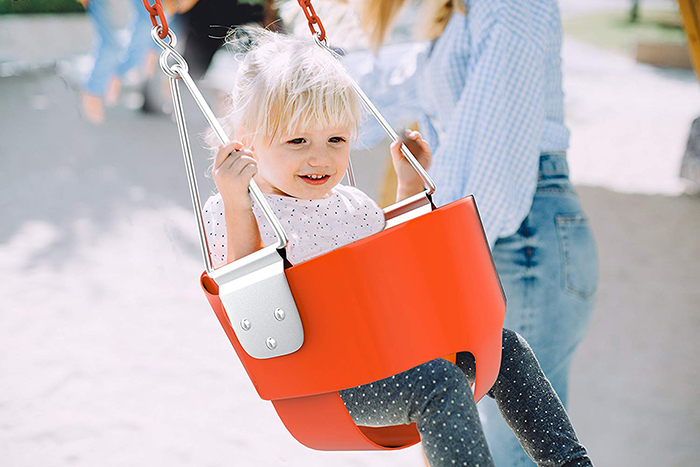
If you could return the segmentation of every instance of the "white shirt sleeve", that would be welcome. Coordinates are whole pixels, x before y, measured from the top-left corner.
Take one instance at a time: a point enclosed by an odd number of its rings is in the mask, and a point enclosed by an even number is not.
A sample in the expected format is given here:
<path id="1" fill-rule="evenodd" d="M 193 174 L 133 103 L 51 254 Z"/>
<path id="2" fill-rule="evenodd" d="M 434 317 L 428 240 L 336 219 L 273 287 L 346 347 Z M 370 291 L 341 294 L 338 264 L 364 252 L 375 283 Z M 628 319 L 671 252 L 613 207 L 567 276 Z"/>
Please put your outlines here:
<path id="1" fill-rule="evenodd" d="M 205 204 L 202 212 L 207 240 L 210 252 L 212 264 L 215 269 L 226 264 L 227 251 L 226 228 L 224 217 L 223 203 L 221 199 L 221 195 L 218 193 L 209 197 Z"/>

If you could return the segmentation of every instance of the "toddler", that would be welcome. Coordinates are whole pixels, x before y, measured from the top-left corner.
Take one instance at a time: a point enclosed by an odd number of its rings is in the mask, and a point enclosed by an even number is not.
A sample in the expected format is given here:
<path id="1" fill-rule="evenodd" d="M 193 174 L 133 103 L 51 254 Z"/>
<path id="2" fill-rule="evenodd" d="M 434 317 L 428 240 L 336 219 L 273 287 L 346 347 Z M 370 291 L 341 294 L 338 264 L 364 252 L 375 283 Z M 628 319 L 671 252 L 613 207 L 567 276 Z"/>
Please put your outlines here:
<path id="1" fill-rule="evenodd" d="M 350 144 L 357 135 L 362 108 L 342 64 L 316 44 L 261 30 L 240 65 L 231 97 L 232 110 L 224 120 L 224 127 L 238 140 L 218 149 L 213 166 L 213 176 L 219 193 L 209 198 L 204 207 L 205 224 L 214 267 L 229 263 L 277 241 L 270 224 L 248 194 L 248 183 L 253 177 L 289 235 L 288 258 L 294 265 L 382 230 L 386 222 L 381 209 L 361 190 L 340 184 L 349 164 Z M 493 461 L 487 446 L 469 384 L 474 381 L 475 361 L 469 352 L 458 353 L 456 365 L 440 358 L 377 382 L 341 391 L 340 395 L 353 420 L 361 426 L 384 426 L 416 422 L 430 466 L 493 466 Z M 568 416 L 526 342 L 515 332 L 504 330 L 500 374 L 488 395 L 496 400 L 505 418 L 532 459 L 540 466 L 592 466 L 584 447 L 578 441 Z M 392 160 L 398 177 L 397 201 L 423 191 L 423 182 L 400 151 L 400 142 L 391 145 Z M 426 169 L 432 160 L 429 147 L 418 132 L 409 132 L 406 145 Z"/>

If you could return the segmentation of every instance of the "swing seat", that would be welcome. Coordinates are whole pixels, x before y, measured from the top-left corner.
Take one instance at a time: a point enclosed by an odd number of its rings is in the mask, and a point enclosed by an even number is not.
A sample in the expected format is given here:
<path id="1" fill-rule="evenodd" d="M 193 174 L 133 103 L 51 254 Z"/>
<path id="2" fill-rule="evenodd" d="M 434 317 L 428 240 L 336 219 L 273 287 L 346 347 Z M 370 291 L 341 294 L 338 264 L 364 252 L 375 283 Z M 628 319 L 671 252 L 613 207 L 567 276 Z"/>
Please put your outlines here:
<path id="1" fill-rule="evenodd" d="M 505 315 L 505 298 L 491 256 L 473 197 L 469 196 L 293 267 L 284 271 L 304 329 L 304 342 L 299 350 L 283 356 L 266 359 L 253 358 L 243 350 L 219 297 L 217 283 L 204 272 L 201 277 L 201 286 L 260 397 L 271 401 L 289 432 L 302 444 L 317 450 L 387 450 L 407 447 L 421 441 L 415 424 L 386 427 L 365 427 L 354 424 L 337 391 L 376 381 L 397 374 L 431 360 L 462 351 L 472 352 L 476 361 L 475 400 L 479 400 L 495 382 L 500 368 L 502 328 Z"/>

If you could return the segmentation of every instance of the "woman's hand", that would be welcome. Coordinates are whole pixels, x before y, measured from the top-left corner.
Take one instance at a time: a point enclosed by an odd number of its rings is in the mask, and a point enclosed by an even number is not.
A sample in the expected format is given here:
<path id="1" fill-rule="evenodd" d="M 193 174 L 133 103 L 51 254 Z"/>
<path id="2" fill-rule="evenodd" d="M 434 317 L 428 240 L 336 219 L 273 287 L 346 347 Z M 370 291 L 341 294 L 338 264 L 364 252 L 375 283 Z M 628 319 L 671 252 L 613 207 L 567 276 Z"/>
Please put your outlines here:
<path id="1" fill-rule="evenodd" d="M 397 201 L 418 193 L 424 190 L 424 186 L 423 181 L 420 176 L 400 150 L 402 141 L 423 167 L 424 169 L 428 170 L 431 164 L 432 157 L 428 143 L 424 140 L 418 131 L 414 131 L 406 130 L 405 136 L 400 140 L 395 142 L 390 146 L 393 165 L 397 175 L 398 184 L 397 195 Z"/>
<path id="2" fill-rule="evenodd" d="M 248 186 L 252 177 L 257 173 L 257 163 L 253 157 L 253 153 L 244 148 L 242 143 L 235 141 L 228 145 L 220 147 L 214 162 L 213 177 L 216 185 L 220 193 L 226 210 L 250 210 L 252 206 L 252 201 L 248 193 Z"/>

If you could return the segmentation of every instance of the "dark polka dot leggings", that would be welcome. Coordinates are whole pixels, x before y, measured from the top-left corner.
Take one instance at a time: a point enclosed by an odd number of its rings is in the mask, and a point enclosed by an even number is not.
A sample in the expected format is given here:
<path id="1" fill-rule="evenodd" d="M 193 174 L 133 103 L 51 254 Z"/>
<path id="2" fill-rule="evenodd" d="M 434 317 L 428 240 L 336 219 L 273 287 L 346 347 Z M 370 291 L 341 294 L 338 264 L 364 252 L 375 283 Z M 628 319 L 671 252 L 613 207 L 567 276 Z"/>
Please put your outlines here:
<path id="1" fill-rule="evenodd" d="M 475 403 L 469 385 L 475 379 L 475 360 L 469 352 L 458 353 L 456 365 L 441 359 L 433 360 L 404 372 L 376 382 L 341 391 L 340 395 L 353 420 L 360 426 L 384 426 L 416 422 L 427 458 L 432 467 L 455 466 L 486 467 L 494 464 L 484 436 Z M 538 466 L 564 466 L 569 467 L 592 466 L 585 448 L 578 440 L 566 412 L 526 341 L 515 332 L 504 329 L 501 366 L 497 380 L 487 395 L 496 401 L 504 418 L 518 438 L 524 449 Z"/>

